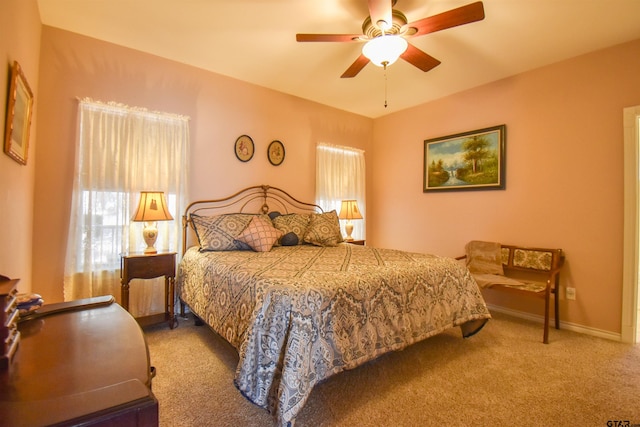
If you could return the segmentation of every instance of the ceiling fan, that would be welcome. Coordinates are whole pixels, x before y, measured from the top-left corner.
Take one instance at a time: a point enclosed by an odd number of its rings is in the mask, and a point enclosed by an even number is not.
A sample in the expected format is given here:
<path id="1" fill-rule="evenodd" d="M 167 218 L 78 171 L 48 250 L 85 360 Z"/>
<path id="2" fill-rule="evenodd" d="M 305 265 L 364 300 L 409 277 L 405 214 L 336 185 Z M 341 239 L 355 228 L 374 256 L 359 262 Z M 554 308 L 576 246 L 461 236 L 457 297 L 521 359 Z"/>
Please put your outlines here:
<path id="1" fill-rule="evenodd" d="M 353 78 L 370 62 L 385 68 L 396 60 L 398 56 L 421 70 L 426 72 L 438 66 L 441 62 L 423 51 L 408 43 L 405 39 L 424 35 L 457 26 L 470 23 L 484 19 L 484 9 L 481 1 L 470 4 L 409 23 L 405 15 L 400 11 L 393 9 L 397 0 L 368 0 L 369 15 L 362 24 L 362 34 L 296 34 L 296 41 L 301 42 L 366 42 L 363 52 L 347 70 L 342 74 L 341 78 Z M 396 52 L 389 56 L 375 57 L 378 50 L 386 47 L 377 45 L 396 45 Z"/>

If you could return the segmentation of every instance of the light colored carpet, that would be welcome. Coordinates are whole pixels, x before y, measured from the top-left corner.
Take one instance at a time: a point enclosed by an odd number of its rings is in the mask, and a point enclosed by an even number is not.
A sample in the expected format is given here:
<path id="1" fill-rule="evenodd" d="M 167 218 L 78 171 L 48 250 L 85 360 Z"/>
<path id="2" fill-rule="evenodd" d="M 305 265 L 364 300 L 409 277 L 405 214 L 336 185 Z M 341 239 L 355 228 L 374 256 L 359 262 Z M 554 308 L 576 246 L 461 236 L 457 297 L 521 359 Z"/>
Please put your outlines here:
<path id="1" fill-rule="evenodd" d="M 296 426 L 516 426 L 608 426 L 607 421 L 624 420 L 640 425 L 640 346 L 633 346 L 562 330 L 550 330 L 550 345 L 541 344 L 542 325 L 499 314 L 494 314 L 494 318 L 474 337 L 463 339 L 458 328 L 416 344 L 402 351 L 390 353 L 356 369 L 336 375 L 315 388 L 297 420 Z M 195 327 L 193 320 L 180 319 L 179 327 L 171 331 L 165 324 L 145 328 L 152 364 L 158 370 L 152 389 L 159 401 L 160 426 L 273 426 L 273 420 L 270 414 L 245 399 L 232 384 L 238 357 L 235 350 L 206 326 Z"/>

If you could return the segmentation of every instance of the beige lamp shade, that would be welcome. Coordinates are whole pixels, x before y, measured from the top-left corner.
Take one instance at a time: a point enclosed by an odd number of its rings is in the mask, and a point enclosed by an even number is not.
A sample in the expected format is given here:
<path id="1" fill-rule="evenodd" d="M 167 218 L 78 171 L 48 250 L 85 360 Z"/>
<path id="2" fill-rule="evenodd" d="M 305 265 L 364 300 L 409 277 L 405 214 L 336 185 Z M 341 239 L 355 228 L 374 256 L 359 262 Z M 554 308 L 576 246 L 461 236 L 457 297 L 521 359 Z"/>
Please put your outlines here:
<path id="1" fill-rule="evenodd" d="M 168 210 L 164 192 L 156 191 L 142 191 L 140 195 L 140 201 L 136 212 L 132 220 L 136 222 L 145 222 L 147 223 L 143 231 L 143 237 L 148 247 L 144 250 L 144 254 L 155 254 L 157 251 L 154 246 L 157 238 L 158 231 L 155 222 L 160 221 L 174 220 Z"/>
<path id="2" fill-rule="evenodd" d="M 363 218 L 358 208 L 356 200 L 343 200 L 341 206 L 339 217 L 341 219 L 345 219 L 349 220 L 354 219 L 363 219 Z"/>
<path id="3" fill-rule="evenodd" d="M 341 219 L 345 219 L 348 221 L 345 225 L 345 231 L 347 235 L 345 238 L 345 241 L 352 241 L 354 240 L 351 234 L 353 231 L 353 225 L 351 222 L 352 219 L 363 219 L 359 209 L 358 208 L 356 200 L 343 200 L 341 206 L 339 217 Z"/>
<path id="4" fill-rule="evenodd" d="M 138 207 L 132 221 L 141 222 L 141 221 L 148 222 L 174 220 L 168 210 L 164 192 L 158 191 L 142 191 L 140 195 L 140 199 Z"/>

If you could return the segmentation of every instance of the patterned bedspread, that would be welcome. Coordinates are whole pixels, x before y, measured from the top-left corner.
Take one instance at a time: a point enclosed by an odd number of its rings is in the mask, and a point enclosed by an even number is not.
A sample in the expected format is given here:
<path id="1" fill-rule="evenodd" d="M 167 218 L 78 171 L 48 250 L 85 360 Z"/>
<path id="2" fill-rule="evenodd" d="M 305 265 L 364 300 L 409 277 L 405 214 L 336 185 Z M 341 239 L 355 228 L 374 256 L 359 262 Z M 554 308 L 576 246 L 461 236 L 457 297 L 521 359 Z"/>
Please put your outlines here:
<path id="1" fill-rule="evenodd" d="M 389 351 L 402 349 L 413 343 L 473 320 L 488 319 L 490 315 L 476 283 L 466 268 L 451 258 L 346 244 L 335 247 L 319 247 L 308 245 L 274 248 L 268 252 L 237 251 L 217 252 L 200 252 L 194 247 L 188 250 L 180 264 L 177 283 L 178 295 L 192 311 L 234 346 L 240 355 L 234 384 L 248 399 L 273 413 L 280 425 L 292 425 L 315 384 L 338 372 L 356 367 Z"/>

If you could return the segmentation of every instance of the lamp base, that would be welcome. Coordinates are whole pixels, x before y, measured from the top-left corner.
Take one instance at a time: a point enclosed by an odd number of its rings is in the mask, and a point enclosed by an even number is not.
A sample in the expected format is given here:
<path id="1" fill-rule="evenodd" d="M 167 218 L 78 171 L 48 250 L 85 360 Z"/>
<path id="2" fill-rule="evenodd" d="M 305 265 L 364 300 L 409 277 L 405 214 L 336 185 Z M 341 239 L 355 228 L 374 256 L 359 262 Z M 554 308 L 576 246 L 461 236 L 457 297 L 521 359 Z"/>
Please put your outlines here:
<path id="1" fill-rule="evenodd" d="M 346 241 L 352 241 L 355 239 L 351 236 L 354 227 L 352 223 L 351 223 L 349 219 L 345 225 L 345 231 L 347 235 L 344 239 Z"/>
<path id="2" fill-rule="evenodd" d="M 156 254 L 157 250 L 155 249 L 154 245 L 157 239 L 158 231 L 155 222 L 147 222 L 145 227 L 143 231 L 143 237 L 146 244 L 147 244 L 147 248 L 144 250 L 144 254 Z"/>

